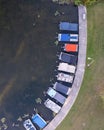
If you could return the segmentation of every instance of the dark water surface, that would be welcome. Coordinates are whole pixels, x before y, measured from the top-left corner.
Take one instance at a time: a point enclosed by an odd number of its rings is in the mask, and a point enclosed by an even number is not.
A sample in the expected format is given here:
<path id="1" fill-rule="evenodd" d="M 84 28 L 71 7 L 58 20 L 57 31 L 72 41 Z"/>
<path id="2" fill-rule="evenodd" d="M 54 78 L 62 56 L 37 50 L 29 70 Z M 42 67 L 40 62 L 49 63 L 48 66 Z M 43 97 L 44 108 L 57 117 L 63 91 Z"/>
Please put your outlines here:
<path id="1" fill-rule="evenodd" d="M 50 121 L 54 116 L 52 112 L 46 108 L 45 108 L 43 104 L 45 99 L 43 93 L 47 90 L 51 83 L 50 81 L 54 76 L 54 69 L 56 69 L 56 62 L 57 58 L 56 56 L 57 50 L 57 46 L 53 43 L 55 42 L 58 30 L 58 25 L 59 21 L 64 20 L 62 21 L 77 22 L 78 17 L 77 14 L 77 7 L 70 5 L 69 6 L 65 5 L 60 5 L 50 2 L 50 0 L 2 0 L 1 5 L 3 11 L 0 19 L 0 119 L 5 116 L 6 120 L 4 123 L 0 122 L 0 127 L 4 130 L 3 124 L 4 124 L 8 125 L 8 130 L 24 130 L 23 126 L 21 121 L 17 121 L 20 116 L 24 121 L 27 117 L 23 114 L 29 114 L 30 117 L 34 112 L 35 114 L 34 107 L 39 113 L 46 121 Z M 37 98 L 41 98 L 42 102 L 41 104 L 35 102 Z M 54 14 L 58 10 L 60 15 L 55 16 Z"/>

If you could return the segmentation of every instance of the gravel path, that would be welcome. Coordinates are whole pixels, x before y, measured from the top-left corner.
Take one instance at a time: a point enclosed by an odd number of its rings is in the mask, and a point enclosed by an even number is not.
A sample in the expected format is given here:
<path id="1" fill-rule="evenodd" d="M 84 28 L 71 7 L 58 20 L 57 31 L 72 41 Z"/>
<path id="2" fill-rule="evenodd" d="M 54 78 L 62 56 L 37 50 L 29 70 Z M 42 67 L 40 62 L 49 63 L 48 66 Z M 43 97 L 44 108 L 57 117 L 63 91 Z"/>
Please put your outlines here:
<path id="1" fill-rule="evenodd" d="M 56 128 L 62 121 L 66 116 L 72 107 L 78 95 L 83 79 L 84 75 L 85 67 L 86 59 L 86 55 L 87 39 L 87 25 L 86 12 L 87 14 L 86 9 L 86 7 L 85 7 L 81 5 L 81 6 L 78 7 L 79 15 L 79 46 L 78 61 L 76 74 L 73 85 L 72 86 L 72 90 L 69 96 L 66 100 L 61 110 L 55 117 L 44 129 L 45 130 L 55 130 Z"/>

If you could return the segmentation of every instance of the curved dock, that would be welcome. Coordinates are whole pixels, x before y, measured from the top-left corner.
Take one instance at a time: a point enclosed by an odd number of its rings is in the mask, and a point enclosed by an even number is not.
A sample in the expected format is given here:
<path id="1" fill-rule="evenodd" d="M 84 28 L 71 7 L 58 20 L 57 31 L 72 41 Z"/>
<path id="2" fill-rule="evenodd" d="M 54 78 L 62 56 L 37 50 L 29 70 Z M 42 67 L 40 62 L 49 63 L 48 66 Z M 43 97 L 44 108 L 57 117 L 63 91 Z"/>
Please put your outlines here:
<path id="1" fill-rule="evenodd" d="M 45 130 L 55 130 L 57 127 L 62 121 L 66 116 L 70 110 L 74 103 L 78 95 L 83 79 L 85 70 L 86 56 L 87 40 L 87 21 L 86 17 L 87 13 L 86 11 L 86 7 L 81 5 L 81 6 L 78 7 L 79 23 L 79 46 L 78 61 L 77 67 L 76 74 L 73 85 L 72 86 L 72 91 L 71 91 L 69 96 L 66 100 L 61 110 L 60 111 L 55 117 L 44 129 Z"/>

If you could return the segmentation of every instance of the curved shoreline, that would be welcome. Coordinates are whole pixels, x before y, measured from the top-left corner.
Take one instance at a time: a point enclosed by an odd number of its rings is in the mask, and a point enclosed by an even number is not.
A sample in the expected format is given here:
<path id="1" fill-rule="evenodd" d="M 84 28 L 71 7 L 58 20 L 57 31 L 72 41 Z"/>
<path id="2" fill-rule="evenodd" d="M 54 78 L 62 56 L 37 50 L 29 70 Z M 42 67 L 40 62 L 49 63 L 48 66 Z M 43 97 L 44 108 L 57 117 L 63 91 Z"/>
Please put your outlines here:
<path id="1" fill-rule="evenodd" d="M 78 95 L 79 91 L 80 90 L 84 75 L 85 70 L 86 56 L 87 40 L 87 22 L 86 17 L 84 20 L 83 18 L 83 14 L 87 15 L 85 14 L 87 14 L 86 7 L 81 5 L 78 8 L 79 24 L 79 46 L 78 61 L 77 67 L 76 74 L 72 87 L 72 92 L 71 90 L 70 94 L 66 100 L 61 110 L 60 111 L 55 117 L 44 129 L 45 130 L 55 130 L 60 123 L 61 123 L 68 113 L 72 107 Z"/>

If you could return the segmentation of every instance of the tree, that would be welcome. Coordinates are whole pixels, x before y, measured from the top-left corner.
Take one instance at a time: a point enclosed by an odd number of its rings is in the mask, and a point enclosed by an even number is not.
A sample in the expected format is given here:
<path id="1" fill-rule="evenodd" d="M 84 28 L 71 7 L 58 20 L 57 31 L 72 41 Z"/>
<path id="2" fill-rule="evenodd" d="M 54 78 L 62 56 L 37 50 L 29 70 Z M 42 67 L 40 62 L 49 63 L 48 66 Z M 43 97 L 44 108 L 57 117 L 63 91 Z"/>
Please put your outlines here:
<path id="1" fill-rule="evenodd" d="M 95 3 L 96 2 L 98 1 L 96 0 L 83 0 L 83 4 L 86 5 L 91 5 Z"/>
<path id="2" fill-rule="evenodd" d="M 91 5 L 98 1 L 99 0 L 74 0 L 75 4 L 75 5 L 79 5 L 82 4 L 86 6 Z"/>
<path id="3" fill-rule="evenodd" d="M 74 0 L 75 5 L 78 5 L 83 4 L 82 0 Z"/>

